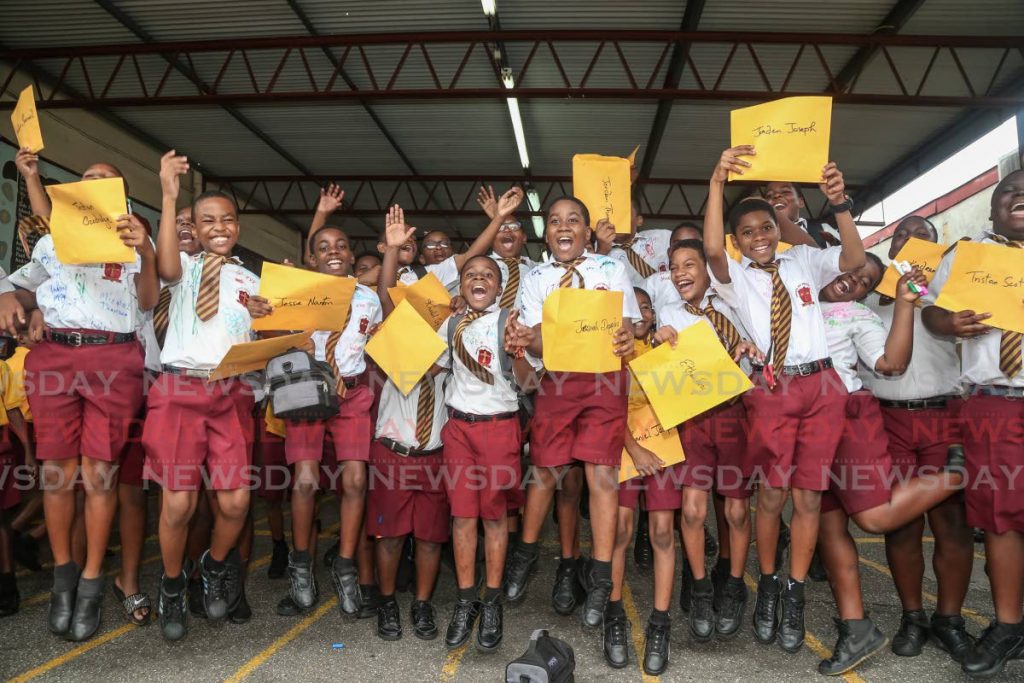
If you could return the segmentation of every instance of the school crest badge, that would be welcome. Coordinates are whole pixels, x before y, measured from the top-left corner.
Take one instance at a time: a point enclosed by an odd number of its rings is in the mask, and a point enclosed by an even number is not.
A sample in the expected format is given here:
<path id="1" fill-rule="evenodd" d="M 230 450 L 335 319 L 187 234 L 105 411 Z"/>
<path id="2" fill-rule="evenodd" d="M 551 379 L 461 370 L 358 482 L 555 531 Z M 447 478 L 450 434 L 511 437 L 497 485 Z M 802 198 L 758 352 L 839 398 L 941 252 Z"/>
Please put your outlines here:
<path id="1" fill-rule="evenodd" d="M 243 306 L 247 306 L 250 296 L 250 294 L 245 290 L 240 289 L 238 293 L 238 302 Z"/>
<path id="2" fill-rule="evenodd" d="M 369 321 L 368 317 L 364 316 L 359 319 L 359 334 L 366 334 L 368 329 Z"/>
<path id="3" fill-rule="evenodd" d="M 491 363 L 493 359 L 493 355 L 489 349 L 483 348 L 479 348 L 478 353 L 477 360 L 479 364 L 485 367 L 489 368 Z"/>
<path id="4" fill-rule="evenodd" d="M 106 263 L 104 266 L 103 279 L 110 281 L 120 282 L 123 271 L 123 265 L 119 263 Z"/>
<path id="5" fill-rule="evenodd" d="M 804 306 L 809 306 L 814 304 L 814 302 L 811 291 L 810 284 L 804 283 L 797 287 L 796 291 L 800 302 Z"/>

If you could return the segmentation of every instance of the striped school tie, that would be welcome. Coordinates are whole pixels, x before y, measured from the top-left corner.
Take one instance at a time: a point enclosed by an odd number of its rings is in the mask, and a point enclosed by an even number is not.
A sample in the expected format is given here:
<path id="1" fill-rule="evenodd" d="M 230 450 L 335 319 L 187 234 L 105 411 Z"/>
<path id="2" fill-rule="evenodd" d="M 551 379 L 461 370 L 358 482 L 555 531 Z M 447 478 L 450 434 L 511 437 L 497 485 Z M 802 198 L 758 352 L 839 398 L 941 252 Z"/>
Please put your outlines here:
<path id="1" fill-rule="evenodd" d="M 199 289 L 197 296 L 195 309 L 197 318 L 202 321 L 207 321 L 217 314 L 219 309 L 220 279 L 221 270 L 227 259 L 223 256 L 209 253 L 204 253 Z"/>
<path id="2" fill-rule="evenodd" d="M 501 308 L 510 309 L 514 308 L 520 283 L 520 259 L 510 257 L 502 259 L 508 269 L 508 278 L 506 282 L 501 296 L 499 305 Z"/>
<path id="3" fill-rule="evenodd" d="M 641 255 L 634 251 L 632 248 L 638 238 L 635 236 L 629 240 L 618 245 L 624 252 L 629 263 L 640 276 L 645 279 L 657 272 L 643 259 Z"/>
<path id="4" fill-rule="evenodd" d="M 580 256 L 568 262 L 552 262 L 556 268 L 563 268 L 567 271 L 561 277 L 559 283 L 559 288 L 571 288 L 574 276 L 578 283 L 578 288 L 584 289 L 584 282 L 582 274 L 577 270 L 577 266 L 586 260 L 586 256 Z"/>
<path id="5" fill-rule="evenodd" d="M 352 307 L 350 304 L 342 331 L 332 331 L 329 335 L 326 343 L 325 354 L 330 367 L 336 379 L 336 391 L 339 398 L 342 399 L 346 396 L 347 388 L 340 373 L 340 369 L 337 363 L 336 352 L 337 345 L 340 341 L 343 331 L 347 328 L 352 316 Z"/>
<path id="6" fill-rule="evenodd" d="M 493 374 L 469 354 L 465 347 L 463 336 L 466 329 L 471 323 L 487 314 L 487 312 L 471 311 L 462 318 L 457 325 L 453 335 L 453 346 L 459 360 L 471 373 L 484 383 L 490 385 L 494 384 Z"/>
<path id="7" fill-rule="evenodd" d="M 159 294 L 158 302 L 154 310 L 153 320 L 154 330 L 159 346 L 163 347 L 169 326 L 169 311 L 172 295 L 170 287 L 163 287 Z"/>
<path id="8" fill-rule="evenodd" d="M 755 262 L 750 266 L 769 273 L 772 279 L 771 320 L 771 364 L 776 368 L 780 369 L 784 367 L 790 339 L 792 324 L 792 301 L 779 272 L 779 264 L 775 262 L 763 265 Z"/>
<path id="9" fill-rule="evenodd" d="M 703 310 L 687 302 L 685 306 L 687 311 L 695 316 L 708 318 L 729 354 L 732 355 L 742 340 L 735 326 L 723 313 L 712 306 L 712 297 L 708 297 L 707 304 Z"/>
<path id="10" fill-rule="evenodd" d="M 1009 330 L 1003 330 L 1001 334 L 999 367 L 1004 376 L 1009 379 L 1016 377 L 1024 367 L 1024 358 L 1022 358 L 1022 343 L 1024 337 L 1021 333 Z M 1010 240 L 1001 235 L 993 234 L 990 239 L 1002 245 L 1019 249 L 1024 248 L 1024 242 Z"/>
<path id="11" fill-rule="evenodd" d="M 419 449 L 426 449 L 431 437 L 434 418 L 435 397 L 434 380 L 428 373 L 419 381 L 419 391 L 417 409 L 416 437 Z"/>

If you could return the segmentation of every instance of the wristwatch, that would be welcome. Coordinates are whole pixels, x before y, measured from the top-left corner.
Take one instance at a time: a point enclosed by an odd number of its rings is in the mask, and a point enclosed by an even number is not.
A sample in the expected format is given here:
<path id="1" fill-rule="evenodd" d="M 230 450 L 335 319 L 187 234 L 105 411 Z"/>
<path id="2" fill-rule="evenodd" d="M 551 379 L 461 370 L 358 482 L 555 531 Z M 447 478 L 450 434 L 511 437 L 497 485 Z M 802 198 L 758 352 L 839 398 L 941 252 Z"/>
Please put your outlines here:
<path id="1" fill-rule="evenodd" d="M 847 195 L 842 203 L 838 204 L 830 204 L 831 211 L 835 214 L 846 212 L 852 212 L 854 204 L 852 199 Z"/>

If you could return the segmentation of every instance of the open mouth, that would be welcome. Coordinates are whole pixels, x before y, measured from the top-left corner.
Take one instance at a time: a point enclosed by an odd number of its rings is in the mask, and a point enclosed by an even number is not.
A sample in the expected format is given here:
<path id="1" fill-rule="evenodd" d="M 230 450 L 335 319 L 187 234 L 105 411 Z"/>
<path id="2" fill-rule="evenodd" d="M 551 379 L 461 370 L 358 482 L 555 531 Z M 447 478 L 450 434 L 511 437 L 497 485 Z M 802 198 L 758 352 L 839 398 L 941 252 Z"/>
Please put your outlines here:
<path id="1" fill-rule="evenodd" d="M 180 230 L 177 235 L 179 242 L 188 243 L 193 243 L 193 233 L 189 230 Z"/>
<path id="2" fill-rule="evenodd" d="M 777 202 L 773 204 L 773 208 L 778 211 L 779 211 L 783 210 L 787 208 L 787 204 L 783 202 Z"/>
<path id="3" fill-rule="evenodd" d="M 218 236 L 211 237 L 210 242 L 211 245 L 217 247 L 223 247 L 229 245 L 229 238 L 226 236 L 222 236 L 218 235 Z"/>
<path id="4" fill-rule="evenodd" d="M 1015 217 L 1018 218 L 1024 217 L 1024 200 L 1019 201 L 1011 205 L 1010 210 L 1010 214 Z"/>
<path id="5" fill-rule="evenodd" d="M 326 261 L 326 265 L 333 270 L 340 270 L 343 266 L 343 261 L 338 258 L 333 258 Z"/>
<path id="6" fill-rule="evenodd" d="M 556 240 L 556 244 L 559 248 L 564 249 L 571 247 L 573 243 L 572 237 L 568 235 L 559 235 Z"/>
<path id="7" fill-rule="evenodd" d="M 762 244 L 760 245 L 755 245 L 751 247 L 751 251 L 757 254 L 764 254 L 770 252 L 770 244 Z"/>
<path id="8" fill-rule="evenodd" d="M 690 290 L 694 284 L 694 281 L 691 279 L 682 279 L 674 283 L 677 289 L 681 293 L 686 292 Z"/>
<path id="9" fill-rule="evenodd" d="M 837 281 L 835 285 L 835 290 L 839 295 L 845 296 L 849 294 L 853 289 L 852 285 L 848 280 L 844 278 Z"/>
<path id="10" fill-rule="evenodd" d="M 485 286 L 481 285 L 473 285 L 470 290 L 471 297 L 475 300 L 481 300 L 487 296 L 487 290 Z"/>

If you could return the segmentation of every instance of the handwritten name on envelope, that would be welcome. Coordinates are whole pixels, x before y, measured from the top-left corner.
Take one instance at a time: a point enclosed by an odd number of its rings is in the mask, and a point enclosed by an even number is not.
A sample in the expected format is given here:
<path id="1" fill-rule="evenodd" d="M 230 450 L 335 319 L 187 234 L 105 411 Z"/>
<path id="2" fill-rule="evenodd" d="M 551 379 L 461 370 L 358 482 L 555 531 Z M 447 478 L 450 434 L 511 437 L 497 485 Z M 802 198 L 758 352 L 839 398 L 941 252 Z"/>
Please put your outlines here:
<path id="1" fill-rule="evenodd" d="M 410 304 L 431 326 L 436 331 L 451 314 L 450 307 L 451 297 L 446 288 L 433 273 L 429 273 L 412 285 L 408 286 L 401 285 L 389 288 L 388 292 L 393 302 L 397 307 L 402 301 L 408 300 Z"/>
<path id="2" fill-rule="evenodd" d="M 57 257 L 64 264 L 129 263 L 135 261 L 136 253 L 134 249 L 125 245 L 119 237 L 116 226 L 118 217 L 128 213 L 123 180 L 119 178 L 104 178 L 100 179 L 53 185 L 46 188 L 52 204 L 50 228 Z"/>
<path id="3" fill-rule="evenodd" d="M 895 260 L 908 262 L 920 270 L 930 284 L 947 246 L 911 237 L 897 255 Z M 887 268 L 882 280 L 876 289 L 878 293 L 895 299 L 897 283 L 900 277 L 894 266 L 890 264 Z"/>
<path id="4" fill-rule="evenodd" d="M 357 282 L 355 278 L 334 276 L 292 267 L 265 262 L 262 268 L 259 295 L 269 301 L 274 310 L 270 315 L 253 320 L 253 330 L 284 330 L 307 329 L 339 331 L 343 329 Z"/>
<path id="5" fill-rule="evenodd" d="M 832 106 L 832 98 L 811 96 L 786 98 L 755 106 L 730 111 L 731 146 L 755 145 L 756 156 L 744 157 L 752 166 L 741 176 L 730 175 L 729 179 L 804 182 L 818 183 L 828 159 Z"/>
<path id="6" fill-rule="evenodd" d="M 1001 329 L 1024 333 L 1024 250 L 997 245 L 963 241 L 957 244 L 950 275 L 936 301 L 936 305 L 949 311 L 973 310 L 978 313 L 987 312 L 993 315 L 985 323 Z"/>
<path id="7" fill-rule="evenodd" d="M 662 427 L 673 427 L 743 393 L 752 387 L 750 380 L 725 351 L 711 325 L 702 323 L 692 325 L 679 332 L 677 345 L 674 349 L 668 344 L 664 344 L 630 362 L 630 367 L 643 388 Z"/>
<path id="8" fill-rule="evenodd" d="M 234 345 L 230 348 L 209 378 L 210 381 L 243 374 L 248 372 L 264 370 L 270 359 L 293 348 L 297 348 L 309 342 L 312 332 L 308 331 L 300 333 L 258 340 Z"/>
<path id="9" fill-rule="evenodd" d="M 37 153 L 44 148 L 35 100 L 33 86 L 29 84 L 20 94 L 11 116 L 12 123 L 19 148 L 29 148 L 31 152 Z"/>
<path id="10" fill-rule="evenodd" d="M 627 418 L 627 425 L 632 435 L 639 445 L 651 451 L 661 459 L 667 468 L 684 461 L 685 456 L 677 429 L 673 427 L 666 430 L 662 428 L 650 404 L 645 403 L 635 407 L 631 406 Z M 619 482 L 622 483 L 630 479 L 640 476 L 633 464 L 632 458 L 624 448 L 622 453 L 619 476 Z M 670 472 L 664 470 L 656 476 L 673 476 Z"/>
<path id="11" fill-rule="evenodd" d="M 381 328 L 366 344 L 365 351 L 377 364 L 406 397 L 448 346 L 408 301 L 402 301 L 385 320 Z"/>
<path id="12" fill-rule="evenodd" d="M 545 300 L 542 313 L 543 358 L 545 367 L 551 371 L 606 373 L 620 370 L 622 366 L 621 359 L 614 354 L 613 341 L 614 332 L 622 325 L 623 296 L 621 292 L 560 288 L 553 291 Z"/>
<path id="13" fill-rule="evenodd" d="M 604 156 L 596 154 L 578 154 L 573 156 L 573 192 L 576 197 L 583 201 L 589 212 L 592 228 L 600 219 L 608 219 L 615 227 L 616 233 L 630 233 L 631 215 L 631 189 L 630 160 L 618 157 Z"/>

